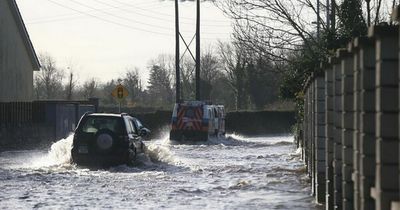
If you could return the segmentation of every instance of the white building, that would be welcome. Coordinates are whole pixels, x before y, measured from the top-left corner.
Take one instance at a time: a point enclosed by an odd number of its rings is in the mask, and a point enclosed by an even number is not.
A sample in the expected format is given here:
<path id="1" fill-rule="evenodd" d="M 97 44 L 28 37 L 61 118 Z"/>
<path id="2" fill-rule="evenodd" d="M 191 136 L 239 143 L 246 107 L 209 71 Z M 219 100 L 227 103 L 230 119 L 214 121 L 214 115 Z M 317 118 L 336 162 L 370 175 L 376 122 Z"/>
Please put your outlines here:
<path id="1" fill-rule="evenodd" d="M 28 102 L 33 100 L 33 71 L 39 70 L 40 66 L 38 59 L 31 42 L 23 21 L 15 0 L 0 0 L 0 102 Z"/>

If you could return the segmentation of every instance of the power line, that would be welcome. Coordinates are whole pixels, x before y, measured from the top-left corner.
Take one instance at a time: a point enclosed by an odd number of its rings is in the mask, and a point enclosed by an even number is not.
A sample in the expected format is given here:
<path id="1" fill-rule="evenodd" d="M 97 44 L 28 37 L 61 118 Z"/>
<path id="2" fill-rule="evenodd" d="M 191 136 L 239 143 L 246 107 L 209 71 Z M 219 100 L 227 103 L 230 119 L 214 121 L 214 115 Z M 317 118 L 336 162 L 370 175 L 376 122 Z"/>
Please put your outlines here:
<path id="1" fill-rule="evenodd" d="M 71 7 L 67 6 L 55 1 L 56 0 L 46 0 L 54 4 L 67 9 L 74 11 L 83 15 L 92 17 L 93 18 L 101 20 L 101 21 L 127 28 L 134 30 L 139 31 L 160 35 L 171 37 L 174 35 L 172 34 L 166 33 L 149 30 L 141 28 L 134 27 L 130 25 L 125 24 L 107 19 L 101 17 L 82 11 L 75 9 Z M 215 40 L 215 38 L 210 38 L 206 37 L 208 38 L 203 38 L 201 39 L 208 40 Z M 221 33 L 206 33 L 209 34 L 223 34 Z M 61 20 L 54 20 L 50 22 L 54 22 L 59 21 Z M 92 9 L 95 10 L 97 9 Z M 71 0 L 73 1 L 75 0 Z"/>
<path id="2" fill-rule="evenodd" d="M 57 18 L 62 17 L 66 17 L 64 18 L 72 16 L 73 19 L 76 14 L 77 13 L 69 13 L 65 14 L 62 14 L 50 16 L 39 18 L 37 18 L 31 21 L 43 21 L 41 20 L 47 21 L 47 19 Z M 119 8 L 120 10 L 123 6 L 124 8 L 129 7 L 125 5 L 118 7 L 114 7 L 119 10 Z M 84 12 L 92 12 L 96 10 L 91 9 L 89 10 L 83 11 Z M 157 1 L 151 1 L 151 2 L 159 4 L 159 0 L 155 0 Z M 131 7 L 136 7 L 137 5 L 142 5 L 143 3 L 142 1 L 142 4 L 140 4 L 140 3 L 135 6 L 129 6 Z M 107 10 L 106 7 L 104 10 Z M 98 10 L 102 10 L 103 9 L 100 9 Z M 150 3 L 148 2 L 147 2 L 145 3 Z M 108 11 L 113 11 L 111 10 L 110 10 Z"/>
<path id="3" fill-rule="evenodd" d="M 132 18 L 127 18 L 112 14 L 113 13 L 105 12 L 103 10 L 103 13 L 107 14 L 114 17 L 126 20 L 126 19 L 130 21 L 138 23 L 144 25 L 158 28 L 162 28 L 168 30 L 173 30 L 173 28 L 166 27 L 152 24 L 144 23 L 136 20 L 130 19 Z M 87 5 L 81 3 L 76 1 L 77 0 L 70 0 L 77 4 L 84 6 L 91 9 L 97 10 L 97 9 Z M 220 34 L 222 33 L 205 32 L 203 33 L 206 34 Z M 185 30 L 184 32 L 186 33 Z"/>
<path id="4" fill-rule="evenodd" d="M 173 15 L 157 12 L 155 12 L 152 10 L 140 8 L 128 3 L 122 2 L 119 0 L 112 0 L 114 1 L 124 5 L 128 5 L 127 6 L 138 8 L 137 9 L 149 12 L 156 14 L 170 17 L 174 17 Z M 223 20 L 208 19 L 204 19 L 201 21 L 210 22 L 222 22 L 227 23 L 227 21 Z M 190 20 L 194 21 L 195 20 L 194 18 L 184 17 L 179 17 L 182 19 Z"/>
<path id="5" fill-rule="evenodd" d="M 126 21 L 126 20 L 134 22 L 143 25 L 158 28 L 162 28 L 167 30 L 171 30 L 173 29 L 161 26 L 151 24 L 147 23 L 145 23 L 128 18 L 120 16 L 104 11 L 100 10 L 95 8 L 79 2 L 75 0 L 69 0 L 73 2 L 75 2 L 74 3 L 88 8 L 91 9 L 101 12 L 110 16 L 112 16 Z"/>
<path id="6" fill-rule="evenodd" d="M 38 24 L 45 23 L 58 22 L 74 20 L 84 18 L 87 16 L 85 15 L 86 16 L 82 15 L 78 15 L 78 16 L 71 17 L 57 18 L 47 19 L 49 20 L 43 19 L 44 20 L 26 22 L 27 25 Z"/>
<path id="7" fill-rule="evenodd" d="M 117 25 L 122 27 L 126 27 L 137 31 L 141 31 L 155 34 L 167 36 L 171 37 L 173 35 L 171 34 L 163 33 L 139 28 L 133 27 L 129 25 L 124 24 L 109 20 L 87 13 L 81 11 L 64 5 L 57 2 L 53 0 L 46 0 L 48 1 L 59 6 L 76 12 L 89 16 L 93 17 L 93 18 L 101 20 L 105 22 Z"/>
<path id="8" fill-rule="evenodd" d="M 36 22 L 40 22 L 43 21 L 43 22 L 55 19 L 66 19 L 70 18 L 73 19 L 77 17 L 85 16 L 87 15 L 79 15 L 77 16 L 76 12 L 71 13 L 63 14 L 47 16 L 38 18 L 34 18 L 30 21 Z M 97 10 L 92 9 L 83 11 L 82 12 L 88 13 L 96 11 Z M 110 10 L 106 9 L 103 10 L 105 10 L 112 11 L 116 9 L 114 9 Z M 98 10 L 102 10 L 104 9 L 100 9 Z M 122 5 L 121 7 L 123 7 Z"/>
<path id="9" fill-rule="evenodd" d="M 145 23 L 129 18 L 124 17 L 113 14 L 100 9 L 95 8 L 82 3 L 78 2 L 75 0 L 69 0 L 77 4 L 83 6 L 90 9 L 90 11 L 96 11 L 127 21 L 135 22 L 136 23 L 147 26 L 152 27 L 159 29 L 161 28 L 165 30 L 172 31 L 173 29 L 171 28 L 157 25 Z M 111 22 L 115 24 L 122 25 L 132 28 L 132 26 L 113 21 L 96 16 L 87 12 L 82 11 L 69 7 L 57 2 L 57 5 L 61 6 L 65 8 L 69 9 L 84 15 L 85 16 L 96 17 L 94 18 L 100 19 L 107 22 Z M 45 22 L 45 23 L 49 22 L 53 22 L 66 21 L 68 18 L 61 18 L 59 19 L 55 19 L 44 21 L 40 21 L 29 23 L 27 24 L 36 24 Z M 136 28 L 133 29 L 140 30 L 152 33 L 162 34 L 166 34 L 167 33 L 151 31 L 146 29 Z M 225 33 L 220 33 L 206 32 L 203 34 L 218 35 L 225 35 Z M 79 17 L 72 17 L 68 19 L 76 19 Z M 56 3 L 55 1 L 51 1 L 52 3 Z M 167 34 L 171 37 L 172 35 Z"/>
<path id="10" fill-rule="evenodd" d="M 109 3 L 106 3 L 102 1 L 98 0 L 92 0 L 94 1 L 107 6 L 120 10 L 130 13 L 136 14 L 141 16 L 153 19 L 160 21 L 167 22 L 171 22 L 173 21 L 172 17 L 174 16 L 170 16 L 172 20 L 168 20 L 164 18 L 148 15 L 142 14 L 144 13 L 139 13 L 139 12 L 124 8 L 125 7 L 118 7 Z M 232 27 L 229 25 L 225 25 L 219 24 L 221 25 L 209 24 L 202 24 L 202 26 L 211 27 Z M 192 25 L 192 23 L 180 22 L 183 24 L 188 25 Z M 138 9 L 143 10 L 140 8 L 136 7 L 134 8 Z"/>

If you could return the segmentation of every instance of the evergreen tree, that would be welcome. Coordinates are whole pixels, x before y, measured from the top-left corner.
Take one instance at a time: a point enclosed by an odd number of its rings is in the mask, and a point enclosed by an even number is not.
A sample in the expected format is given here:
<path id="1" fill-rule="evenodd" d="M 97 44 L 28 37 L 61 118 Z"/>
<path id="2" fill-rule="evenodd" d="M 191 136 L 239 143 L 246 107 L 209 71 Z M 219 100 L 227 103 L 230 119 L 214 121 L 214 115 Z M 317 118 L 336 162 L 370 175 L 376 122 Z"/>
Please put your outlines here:
<path id="1" fill-rule="evenodd" d="M 341 45 L 345 45 L 354 37 L 362 36 L 367 34 L 367 25 L 362 12 L 362 5 L 361 0 L 344 0 L 340 6 L 339 17 L 338 40 Z"/>
<path id="2" fill-rule="evenodd" d="M 161 66 L 155 64 L 150 67 L 150 77 L 148 83 L 149 83 L 148 90 L 150 96 L 153 100 L 156 106 L 161 106 L 165 104 L 171 104 L 173 100 L 173 92 L 171 83 L 170 76 L 167 69 L 161 67 Z"/>
<path id="3" fill-rule="evenodd" d="M 258 109 L 263 109 L 265 105 L 272 102 L 277 99 L 280 80 L 278 73 L 274 72 L 272 64 L 265 59 L 260 57 L 255 61 L 254 65 L 252 61 L 247 67 L 248 77 L 249 82 L 248 83 L 248 90 L 252 104 Z"/>
<path id="4" fill-rule="evenodd" d="M 143 93 L 142 82 L 142 81 L 139 74 L 139 69 L 137 68 L 133 69 L 127 69 L 125 76 L 123 79 L 123 84 L 128 91 L 129 95 L 128 96 L 128 102 L 133 104 L 137 104 L 139 102 L 138 97 Z"/>

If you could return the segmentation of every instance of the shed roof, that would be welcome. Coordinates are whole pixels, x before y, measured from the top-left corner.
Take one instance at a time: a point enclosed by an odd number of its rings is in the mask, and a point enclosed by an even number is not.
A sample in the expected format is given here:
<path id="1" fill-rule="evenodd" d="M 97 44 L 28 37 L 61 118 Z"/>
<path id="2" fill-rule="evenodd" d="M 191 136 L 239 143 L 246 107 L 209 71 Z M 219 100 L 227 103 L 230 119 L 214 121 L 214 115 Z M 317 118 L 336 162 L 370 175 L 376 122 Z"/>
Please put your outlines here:
<path id="1" fill-rule="evenodd" d="M 7 0 L 10 10 L 13 15 L 14 19 L 19 31 L 24 43 L 25 47 L 30 58 L 31 63 L 34 70 L 39 70 L 40 68 L 40 63 L 31 41 L 23 20 L 16 2 L 15 0 Z"/>

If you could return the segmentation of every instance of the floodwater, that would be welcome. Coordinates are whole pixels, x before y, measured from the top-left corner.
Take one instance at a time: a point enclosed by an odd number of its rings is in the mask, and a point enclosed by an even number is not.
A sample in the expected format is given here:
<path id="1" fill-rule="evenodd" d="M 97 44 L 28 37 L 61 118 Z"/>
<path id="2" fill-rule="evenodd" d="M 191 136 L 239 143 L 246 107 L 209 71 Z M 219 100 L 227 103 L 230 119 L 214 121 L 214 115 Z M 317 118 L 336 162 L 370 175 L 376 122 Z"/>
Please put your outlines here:
<path id="1" fill-rule="evenodd" d="M 166 137 L 146 142 L 146 155 L 140 156 L 137 167 L 130 167 L 123 165 L 102 170 L 91 170 L 70 164 L 70 152 L 72 140 L 71 136 L 53 144 L 49 151 L 10 151 L 0 153 L 0 209 L 94 209 L 112 208 L 119 209 L 285 209 L 298 210 L 321 209 L 311 196 L 309 180 L 299 154 L 294 145 L 292 136 L 243 137 L 236 135 L 229 135 L 223 139 L 213 139 L 205 143 L 181 144 L 171 143 Z"/>

